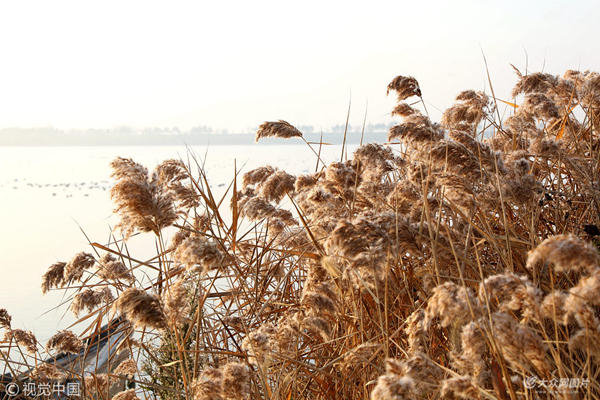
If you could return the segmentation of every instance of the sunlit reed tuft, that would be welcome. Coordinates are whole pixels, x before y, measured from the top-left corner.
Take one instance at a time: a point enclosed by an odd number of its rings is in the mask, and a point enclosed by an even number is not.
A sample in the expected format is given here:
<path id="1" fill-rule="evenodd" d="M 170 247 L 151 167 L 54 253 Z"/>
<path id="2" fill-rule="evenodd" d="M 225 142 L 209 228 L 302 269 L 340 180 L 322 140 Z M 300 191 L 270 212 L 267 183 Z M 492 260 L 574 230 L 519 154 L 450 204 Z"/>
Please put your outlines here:
<path id="1" fill-rule="evenodd" d="M 297 129 L 293 126 L 284 120 L 280 120 L 275 122 L 264 122 L 259 128 L 256 134 L 256 142 L 263 138 L 272 137 L 282 138 L 286 139 L 294 137 L 302 137 L 302 133 Z"/>

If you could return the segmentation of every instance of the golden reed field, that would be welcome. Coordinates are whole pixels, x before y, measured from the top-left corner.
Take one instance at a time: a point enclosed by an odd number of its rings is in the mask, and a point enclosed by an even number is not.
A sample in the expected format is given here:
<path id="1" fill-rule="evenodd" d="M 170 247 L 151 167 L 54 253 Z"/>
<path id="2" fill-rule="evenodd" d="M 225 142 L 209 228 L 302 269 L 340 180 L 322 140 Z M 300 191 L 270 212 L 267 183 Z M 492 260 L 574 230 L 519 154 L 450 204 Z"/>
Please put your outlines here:
<path id="1" fill-rule="evenodd" d="M 216 198 L 210 190 L 202 161 L 191 153 L 186 160 L 166 160 L 151 172 L 131 159 L 119 158 L 112 162 L 114 185 L 111 194 L 120 222 L 109 243 L 90 242 L 90 249 L 49 267 L 43 278 L 42 291 L 63 290 L 65 303 L 79 319 L 76 326 L 84 335 L 62 330 L 44 346 L 27 330 L 12 329 L 9 311 L 0 309 L 4 373 L 11 373 L 16 382 L 80 382 L 80 398 L 149 399 L 539 399 L 600 399 L 600 73 L 569 70 L 560 77 L 545 73 L 521 74 L 511 96 L 506 102 L 473 90 L 462 91 L 438 123 L 429 120 L 417 79 L 398 75 L 387 87 L 388 95 L 397 95 L 398 103 L 391 113 L 402 122 L 390 129 L 386 144 L 369 143 L 327 165 L 319 158 L 322 143 L 306 143 L 315 151 L 315 173 L 295 177 L 269 164 L 233 178 L 225 196 Z M 104 369 L 85 372 L 77 360 L 65 366 L 48 357 L 60 354 L 86 354 L 85 338 L 118 316 L 125 318 L 120 328 L 125 337 L 110 350 L 114 355 Z M 301 132 L 285 121 L 263 123 L 255 139 L 303 137 Z M 127 244 L 136 237 L 148 236 L 152 256 L 135 254 Z M 124 379 L 133 389 L 113 390 Z"/>

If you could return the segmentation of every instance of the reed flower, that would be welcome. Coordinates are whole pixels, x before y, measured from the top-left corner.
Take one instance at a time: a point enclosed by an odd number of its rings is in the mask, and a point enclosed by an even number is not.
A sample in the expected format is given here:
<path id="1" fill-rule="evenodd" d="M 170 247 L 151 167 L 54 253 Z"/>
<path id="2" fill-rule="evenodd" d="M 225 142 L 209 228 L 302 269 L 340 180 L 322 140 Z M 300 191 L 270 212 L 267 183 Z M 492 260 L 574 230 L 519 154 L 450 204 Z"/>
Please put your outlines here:
<path id="1" fill-rule="evenodd" d="M 188 297 L 188 292 L 185 286 L 185 280 L 180 279 L 168 287 L 163 293 L 163 298 L 164 310 L 168 323 L 172 326 L 180 325 L 189 320 L 190 307 Z"/>
<path id="2" fill-rule="evenodd" d="M 347 351 L 343 357 L 342 364 L 342 368 L 349 368 L 354 367 L 357 365 L 371 364 L 373 358 L 381 348 L 381 345 L 374 343 L 367 342 L 359 345 Z"/>
<path id="3" fill-rule="evenodd" d="M 527 277 L 515 275 L 511 273 L 496 275 L 485 279 L 480 286 L 478 298 L 481 304 L 489 304 L 491 310 L 498 309 L 503 312 L 521 310 L 523 318 L 525 322 L 531 319 L 540 321 L 542 313 L 542 306 L 539 292 L 531 283 Z"/>
<path id="4" fill-rule="evenodd" d="M 63 285 L 64 281 L 64 270 L 66 266 L 66 262 L 59 262 L 52 264 L 42 278 L 42 284 L 41 286 L 43 294 L 47 293 L 51 288 L 57 288 Z"/>
<path id="5" fill-rule="evenodd" d="M 118 311 L 136 327 L 156 329 L 160 330 L 165 328 L 167 324 L 167 320 L 163 308 L 159 299 L 155 296 L 137 288 L 130 288 L 121 293 L 113 305 L 113 309 Z"/>
<path id="6" fill-rule="evenodd" d="M 319 177 L 319 175 L 315 174 L 310 174 L 308 175 L 301 175 L 296 178 L 295 184 L 295 188 L 294 188 L 296 192 L 301 192 L 305 190 L 310 189 L 314 187 L 318 181 Z"/>
<path id="7" fill-rule="evenodd" d="M 302 137 L 302 133 L 297 129 L 293 126 L 284 120 L 280 120 L 276 122 L 265 122 L 261 124 L 257 132 L 255 141 L 258 142 L 260 139 L 268 137 L 275 137 L 282 138 L 286 139 L 294 137 Z"/>
<path id="8" fill-rule="evenodd" d="M 460 92 L 456 99 L 458 103 L 447 109 L 444 113 L 440 122 L 443 127 L 448 128 L 456 128 L 465 127 L 473 130 L 485 116 L 489 115 L 493 108 L 488 97 L 484 93 L 471 90 Z"/>
<path id="9" fill-rule="evenodd" d="M 109 392 L 109 389 L 119 380 L 115 377 L 111 376 L 107 374 L 91 374 L 84 377 L 84 386 L 86 390 L 92 393 L 96 393 L 100 395 L 100 396 L 105 395 Z"/>
<path id="10" fill-rule="evenodd" d="M 62 330 L 50 338 L 47 343 L 46 348 L 49 350 L 54 350 L 58 353 L 67 353 L 78 354 L 83 347 L 83 343 L 80 338 L 71 331 L 67 330 Z"/>
<path id="11" fill-rule="evenodd" d="M 527 260 L 527 268 L 534 268 L 540 261 L 544 261 L 554 265 L 555 269 L 560 272 L 577 271 L 583 268 L 592 269 L 598 266 L 600 261 L 600 256 L 595 248 L 578 237 L 572 234 L 565 234 L 551 237 L 545 240 L 533 250 L 529 252 Z"/>
<path id="12" fill-rule="evenodd" d="M 594 108 L 598 108 L 600 101 L 600 75 L 596 72 L 589 72 L 585 75 L 585 79 L 581 87 L 579 97 L 580 95 L 581 102 L 585 107 Z"/>
<path id="13" fill-rule="evenodd" d="M 424 144 L 428 142 L 434 142 L 443 139 L 443 133 L 438 129 L 431 125 L 412 122 L 405 122 L 390 128 L 386 141 L 391 142 L 398 139 L 406 143 L 409 143 L 415 145 Z"/>
<path id="14" fill-rule="evenodd" d="M 11 316 L 6 309 L 2 308 L 1 310 L 0 308 L 0 328 L 5 328 L 3 329 L 10 330 L 11 328 L 11 324 L 12 318 Z"/>
<path id="15" fill-rule="evenodd" d="M 542 303 L 542 312 L 544 317 L 560 323 L 564 324 L 568 323 L 570 314 L 565 307 L 568 297 L 569 296 L 565 293 L 556 290 L 546 295 Z"/>
<path id="16" fill-rule="evenodd" d="M 186 239 L 177 247 L 174 258 L 181 263 L 185 264 L 188 271 L 197 272 L 201 274 L 205 274 L 210 271 L 222 267 L 225 256 L 216 244 L 201 237 L 193 236 Z"/>
<path id="17" fill-rule="evenodd" d="M 486 364 L 485 356 L 487 349 L 487 345 L 483 330 L 477 322 L 473 321 L 463 326 L 460 334 L 461 340 L 461 353 L 452 353 L 452 364 L 460 373 L 474 377 L 478 385 L 483 385 L 489 374 L 488 368 Z"/>
<path id="18" fill-rule="evenodd" d="M 279 209 L 270 204 L 267 200 L 259 197 L 252 197 L 241 202 L 242 206 L 240 208 L 240 215 L 244 216 L 253 221 L 258 221 L 270 217 L 277 218 L 289 225 L 293 225 L 297 224 L 293 217 L 292 213 L 290 211 L 283 209 Z"/>
<path id="19" fill-rule="evenodd" d="M 71 310 L 76 317 L 79 317 L 80 312 L 87 308 L 87 312 L 91 312 L 98 307 L 102 305 L 107 305 L 113 302 L 114 297 L 110 289 L 106 286 L 97 289 L 89 288 L 84 289 L 75 295 L 70 307 Z"/>
<path id="20" fill-rule="evenodd" d="M 324 342 L 329 342 L 332 338 L 332 332 L 331 325 L 328 321 L 323 318 L 315 316 L 310 316 L 303 319 L 301 323 L 302 327 L 312 334 L 314 338 L 319 338 Z"/>
<path id="21" fill-rule="evenodd" d="M 222 395 L 224 399 L 237 400 L 245 399 L 250 390 L 250 378 L 249 369 L 247 365 L 237 362 L 229 362 L 221 368 L 222 372 Z"/>
<path id="22" fill-rule="evenodd" d="M 270 365 L 277 346 L 276 339 L 277 331 L 273 325 L 269 323 L 264 323 L 256 330 L 249 333 L 242 343 L 242 349 L 246 351 L 248 355 L 248 359 L 251 364 L 267 367 Z"/>
<path id="23" fill-rule="evenodd" d="M 31 374 L 34 379 L 43 380 L 59 380 L 65 378 L 65 373 L 60 371 L 55 364 L 47 362 L 41 362 L 32 370 Z"/>
<path id="24" fill-rule="evenodd" d="M 197 400 L 219 400 L 223 399 L 222 392 L 223 373 L 219 369 L 208 367 L 203 369 L 198 378 L 193 382 L 192 389 L 193 398 Z"/>
<path id="25" fill-rule="evenodd" d="M 522 105 L 523 111 L 527 112 L 539 119 L 545 120 L 549 120 L 556 119 L 560 117 L 559 109 L 553 101 L 545 95 L 540 93 L 532 93 L 526 95 L 524 101 Z"/>
<path id="26" fill-rule="evenodd" d="M 279 170 L 269 165 L 265 166 L 262 166 L 247 172 L 243 175 L 242 182 L 242 186 L 245 187 L 252 185 L 257 185 L 267 180 L 271 175 L 275 174 Z"/>
<path id="27" fill-rule="evenodd" d="M 376 385 L 371 394 L 371 400 L 416 400 L 415 385 L 415 381 L 411 377 L 406 375 L 405 367 L 397 360 L 389 359 L 386 362 L 386 374 L 379 377 Z"/>
<path id="28" fill-rule="evenodd" d="M 459 398 L 468 399 L 473 399 L 475 400 L 480 399 L 479 392 L 479 388 L 475 379 L 469 376 L 461 376 L 447 379 L 443 382 L 441 393 L 443 397 L 451 393 L 455 396 Z"/>
<path id="29" fill-rule="evenodd" d="M 277 171 L 266 179 L 261 185 L 260 196 L 268 201 L 275 203 L 279 203 L 285 195 L 293 195 L 295 180 L 295 176 L 289 174 L 284 171 Z"/>
<path id="30" fill-rule="evenodd" d="M 400 102 L 392 111 L 392 116 L 408 117 L 409 116 L 417 114 L 420 114 L 420 111 L 412 107 L 408 104 L 404 102 Z"/>
<path id="31" fill-rule="evenodd" d="M 390 83 L 387 88 L 387 96 L 392 91 L 396 92 L 398 96 L 398 103 L 410 97 L 414 96 L 421 97 L 421 92 L 418 81 L 413 77 L 397 76 Z"/>
<path id="32" fill-rule="evenodd" d="M 511 94 L 514 98 L 520 94 L 526 94 L 535 93 L 546 94 L 558 85 L 559 81 L 556 76 L 546 73 L 534 73 L 523 76 L 519 74 L 519 81 L 513 89 Z"/>
<path id="33" fill-rule="evenodd" d="M 75 281 L 80 281 L 83 275 L 84 270 L 91 268 L 95 264 L 95 260 L 92 254 L 88 253 L 80 252 L 73 257 L 66 265 L 63 272 L 63 282 L 68 283 Z"/>
<path id="34" fill-rule="evenodd" d="M 4 340 L 8 341 L 13 340 L 20 346 L 25 347 L 26 351 L 31 354 L 35 356 L 37 349 L 37 340 L 35 336 L 31 331 L 19 329 L 11 329 L 5 331 Z"/>
<path id="35" fill-rule="evenodd" d="M 430 149 L 421 149 L 428 152 L 422 156 L 425 159 L 430 158 L 432 163 L 437 167 L 446 169 L 449 172 L 458 174 L 463 176 L 478 177 L 481 175 L 481 166 L 480 161 L 477 156 L 464 145 L 455 141 L 441 140 L 432 145 Z"/>
<path id="36" fill-rule="evenodd" d="M 517 323 L 514 318 L 504 313 L 494 313 L 492 316 L 493 332 L 494 338 L 500 347 L 507 362 L 515 369 L 526 368 L 531 372 L 537 371 L 538 375 L 546 377 L 550 375 L 550 366 L 546 358 L 546 352 L 547 348 L 542 338 L 535 332 L 525 325 Z"/>
<path id="37" fill-rule="evenodd" d="M 474 295 L 470 289 L 450 282 L 437 286 L 433 290 L 433 294 L 428 302 L 423 321 L 423 325 L 428 329 L 431 325 L 434 318 L 439 318 L 439 324 L 443 327 L 461 323 L 471 318 L 477 319 L 481 313 L 479 300 Z"/>
<path id="38" fill-rule="evenodd" d="M 425 313 L 421 308 L 411 314 L 406 320 L 406 332 L 408 336 L 408 350 L 409 354 L 414 355 L 425 351 L 427 340 L 427 332 L 423 324 Z"/>
<path id="39" fill-rule="evenodd" d="M 132 377 L 137 374 L 138 370 L 137 367 L 137 363 L 132 359 L 127 359 L 119 364 L 114 370 L 113 373 L 116 375 L 120 375 L 128 377 Z"/>
<path id="40" fill-rule="evenodd" d="M 570 337 L 568 345 L 571 350 L 581 350 L 594 357 L 596 363 L 600 363 L 600 321 L 593 315 L 594 313 L 591 308 L 587 307 L 580 309 L 577 315 L 577 318 L 582 329 Z"/>
<path id="41" fill-rule="evenodd" d="M 149 177 L 146 169 L 132 160 L 119 157 L 110 164 L 113 170 L 112 177 L 118 180 L 111 190 L 111 197 L 116 204 L 115 212 L 120 215 L 121 219 L 118 225 L 128 238 L 136 229 L 145 232 L 154 232 L 157 236 L 162 229 L 173 224 L 177 218 L 174 201 L 175 197 L 167 185 L 158 181 L 158 175 L 154 174 L 153 178 Z"/>
<path id="42" fill-rule="evenodd" d="M 129 389 L 120 392 L 116 394 L 116 395 L 112 397 L 112 400 L 135 400 L 140 398 L 136 395 L 136 389 Z"/>
<path id="43" fill-rule="evenodd" d="M 572 298 L 576 301 L 582 301 L 594 306 L 600 305 L 600 299 L 597 294 L 600 293 L 600 268 L 595 268 L 590 271 L 590 275 L 582 277 L 576 286 L 572 287 L 569 291 L 569 302 Z"/>
<path id="44" fill-rule="evenodd" d="M 107 253 L 98 260 L 98 269 L 97 276 L 101 278 L 106 280 L 110 280 L 114 281 L 123 280 L 132 285 L 134 281 L 134 277 L 130 270 L 128 269 L 122 261 L 118 260 L 110 253 Z"/>

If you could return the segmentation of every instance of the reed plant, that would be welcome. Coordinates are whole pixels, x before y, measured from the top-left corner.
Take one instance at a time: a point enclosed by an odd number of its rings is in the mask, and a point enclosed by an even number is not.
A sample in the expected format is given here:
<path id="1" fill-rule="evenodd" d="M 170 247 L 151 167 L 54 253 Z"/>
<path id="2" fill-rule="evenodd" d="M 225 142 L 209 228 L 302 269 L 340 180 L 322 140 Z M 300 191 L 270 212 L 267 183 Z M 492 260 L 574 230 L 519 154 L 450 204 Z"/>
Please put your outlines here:
<path id="1" fill-rule="evenodd" d="M 105 379 L 127 376 L 138 384 L 138 389 L 122 392 L 114 398 L 209 399 L 531 399 L 535 398 L 600 399 L 600 254 L 600 74 L 593 72 L 568 71 L 561 77 L 544 73 L 520 74 L 511 99 L 501 100 L 473 90 L 462 91 L 437 124 L 428 118 L 417 79 L 399 76 L 388 85 L 388 94 L 396 93 L 399 101 L 391 114 L 401 122 L 390 129 L 386 144 L 369 143 L 359 146 L 352 156 L 326 163 L 317 155 L 315 173 L 296 176 L 270 165 L 235 175 L 224 197 L 214 196 L 202 161 L 191 152 L 187 160 L 166 160 L 152 172 L 131 159 L 117 158 L 112 164 L 115 183 L 111 193 L 120 221 L 110 243 L 90 242 L 92 251 L 50 267 L 43 280 L 43 291 L 71 288 L 65 300 L 82 324 L 97 324 L 118 314 L 130 321 L 133 333 L 122 345 L 132 354 L 124 371 L 107 372 Z M 5 343 L 40 357 L 37 341 L 31 333 L 11 328 L 8 312 L 0 310 L 0 325 L 5 329 Z M 263 123 L 256 139 L 301 137 L 301 132 L 285 121 Z M 127 241 L 140 234 L 152 238 L 153 256 L 131 254 Z M 63 332 L 65 349 L 81 347 L 76 337 Z M 508 108 L 507 117 L 500 118 L 500 107 Z M 18 369 L 5 354 L 5 365 Z"/>

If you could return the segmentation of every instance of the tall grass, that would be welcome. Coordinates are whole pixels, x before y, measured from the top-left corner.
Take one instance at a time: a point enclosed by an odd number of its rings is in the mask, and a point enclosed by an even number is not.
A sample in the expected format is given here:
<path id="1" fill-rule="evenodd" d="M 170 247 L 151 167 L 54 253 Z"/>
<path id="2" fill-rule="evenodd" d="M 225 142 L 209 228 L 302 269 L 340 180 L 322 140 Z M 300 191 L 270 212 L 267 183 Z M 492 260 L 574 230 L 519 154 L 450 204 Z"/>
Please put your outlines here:
<path id="1" fill-rule="evenodd" d="M 201 161 L 191 154 L 188 160 L 167 160 L 151 172 L 131 159 L 119 158 L 112 162 L 114 185 L 111 194 L 121 221 L 110 244 L 91 243 L 92 252 L 77 255 L 71 262 L 54 264 L 44 277 L 43 291 L 70 288 L 67 299 L 80 324 L 97 324 L 118 313 L 130 321 L 134 333 L 125 345 L 132 354 L 126 375 L 138 382 L 138 390 L 120 393 L 118 398 L 273 399 L 368 399 L 465 398 L 469 399 L 600 398 L 598 375 L 600 356 L 600 257 L 597 248 L 600 231 L 600 74 L 568 70 L 562 77 L 541 73 L 519 75 L 512 99 L 502 101 L 472 90 L 461 92 L 438 124 L 417 108 L 422 95 L 416 78 L 398 76 L 387 88 L 398 95 L 398 103 L 391 113 L 402 121 L 390 130 L 387 144 L 362 144 L 350 158 L 326 164 L 318 158 L 316 174 L 293 176 L 275 166 L 264 166 L 233 178 L 225 197 L 214 197 Z M 30 333 L 10 328 L 10 315 L 3 309 L 0 318 L 8 345 L 41 358 L 38 345 Z M 302 136 L 298 130 L 284 120 L 262 124 L 256 138 Z M 129 252 L 128 239 L 135 234 L 153 237 L 155 256 L 143 258 Z M 497 104 L 507 104 L 510 116 L 500 121 Z M 4 355 L 7 368 L 22 370 Z M 113 370 L 107 377 L 124 377 Z M 72 338 L 70 346 L 82 345 Z"/>

